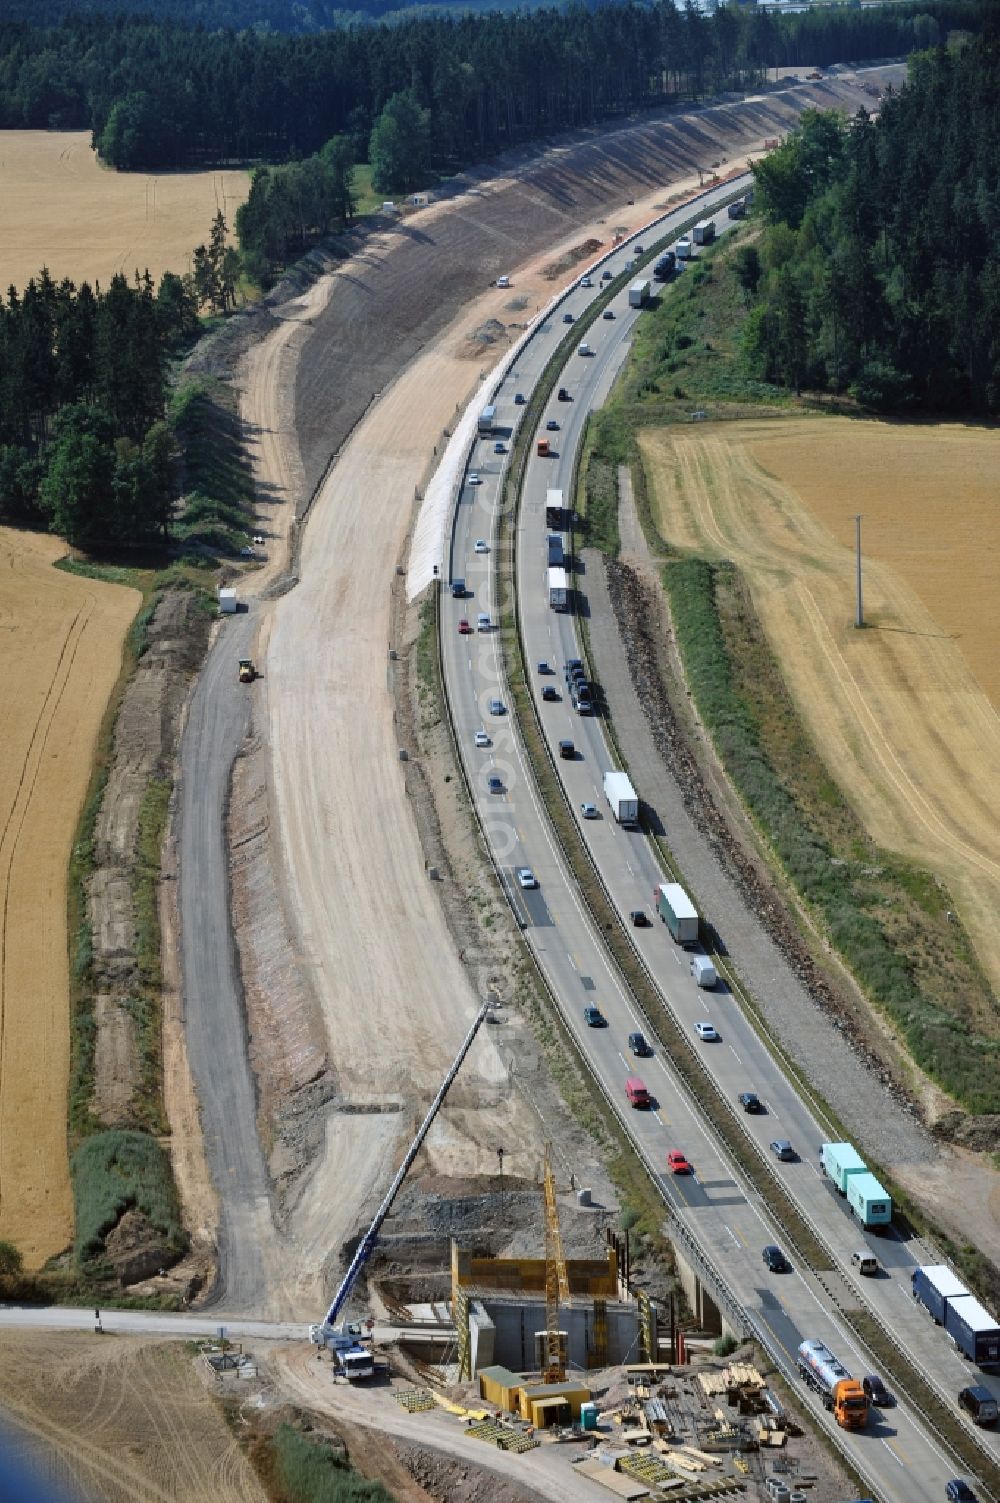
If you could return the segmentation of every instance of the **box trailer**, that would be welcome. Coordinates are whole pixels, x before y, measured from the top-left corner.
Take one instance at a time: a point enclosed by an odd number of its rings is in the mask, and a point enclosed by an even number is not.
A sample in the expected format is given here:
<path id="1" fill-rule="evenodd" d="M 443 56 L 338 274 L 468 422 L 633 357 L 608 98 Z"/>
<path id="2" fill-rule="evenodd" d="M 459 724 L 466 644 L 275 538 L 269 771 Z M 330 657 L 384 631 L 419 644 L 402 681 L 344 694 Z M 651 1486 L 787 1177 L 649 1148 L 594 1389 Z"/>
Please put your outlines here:
<path id="1" fill-rule="evenodd" d="M 545 514 L 546 526 L 554 529 L 565 530 L 566 524 L 562 490 L 553 488 L 546 491 Z"/>
<path id="2" fill-rule="evenodd" d="M 482 436 L 490 436 L 494 433 L 496 418 L 496 406 L 491 404 L 484 407 L 479 414 L 478 423 L 478 433 Z"/>
<path id="3" fill-rule="evenodd" d="M 656 893 L 656 905 L 658 914 L 667 926 L 675 942 L 684 945 L 696 943 L 699 936 L 699 916 L 690 898 L 678 883 L 659 884 Z"/>
<path id="4" fill-rule="evenodd" d="M 651 285 L 649 279 L 643 279 L 633 283 L 629 289 L 628 298 L 629 306 L 633 308 L 641 308 L 649 301 L 651 290 Z"/>
<path id="5" fill-rule="evenodd" d="M 685 260 L 690 258 L 692 254 L 692 242 L 689 237 L 685 236 L 676 241 L 675 253 L 678 260 Z"/>
<path id="6" fill-rule="evenodd" d="M 835 1185 L 840 1194 L 846 1195 L 847 1182 L 850 1175 L 868 1173 L 868 1167 L 853 1146 L 847 1143 L 822 1143 L 821 1148 L 821 1167 Z"/>
<path id="7" fill-rule="evenodd" d="M 993 1366 L 1000 1363 L 1000 1329 L 995 1318 L 970 1294 L 959 1297 L 950 1298 L 946 1300 L 944 1327 L 964 1356 L 981 1367 Z"/>
<path id="8" fill-rule="evenodd" d="M 218 593 L 218 602 L 220 614 L 231 614 L 238 612 L 238 599 L 236 590 L 232 588 L 219 588 Z"/>
<path id="9" fill-rule="evenodd" d="M 714 241 L 716 230 L 715 222 L 710 220 L 695 226 L 692 232 L 692 238 L 695 245 L 709 245 Z"/>
<path id="10" fill-rule="evenodd" d="M 570 589 L 566 569 L 554 567 L 548 569 L 548 586 L 549 604 L 552 609 L 558 611 L 568 611 L 570 602 Z"/>
<path id="11" fill-rule="evenodd" d="M 911 1274 L 911 1294 L 928 1312 L 937 1324 L 944 1324 L 947 1303 L 949 1299 L 968 1297 L 969 1291 L 955 1273 L 945 1265 L 918 1266 Z"/>
<path id="12" fill-rule="evenodd" d="M 565 566 L 562 538 L 558 535 L 547 534 L 548 568 L 561 568 Z"/>
<path id="13" fill-rule="evenodd" d="M 891 1197 L 874 1175 L 867 1171 L 862 1173 L 849 1175 L 846 1184 L 846 1197 L 852 1213 L 865 1227 L 876 1227 L 891 1224 L 892 1206 Z"/>
<path id="14" fill-rule="evenodd" d="M 608 770 L 604 772 L 603 784 L 605 796 L 617 822 L 621 825 L 633 826 L 638 823 L 638 797 L 626 773 L 618 770 Z"/>

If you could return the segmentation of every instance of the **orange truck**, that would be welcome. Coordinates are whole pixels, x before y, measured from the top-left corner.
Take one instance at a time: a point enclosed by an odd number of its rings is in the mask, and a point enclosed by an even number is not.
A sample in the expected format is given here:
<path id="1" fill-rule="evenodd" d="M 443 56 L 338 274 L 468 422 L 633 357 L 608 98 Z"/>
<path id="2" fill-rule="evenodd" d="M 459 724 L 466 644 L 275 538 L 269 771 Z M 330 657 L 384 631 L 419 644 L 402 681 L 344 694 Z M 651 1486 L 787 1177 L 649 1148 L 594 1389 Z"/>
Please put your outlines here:
<path id="1" fill-rule="evenodd" d="M 820 1395 L 825 1406 L 843 1429 L 856 1430 L 866 1428 L 868 1421 L 869 1401 L 859 1380 L 855 1379 L 822 1342 L 811 1339 L 801 1342 L 797 1352 L 797 1363 L 799 1372 L 806 1384 Z"/>
<path id="2" fill-rule="evenodd" d="M 537 457 L 547 457 L 550 453 L 550 449 L 549 440 L 545 438 L 539 438 L 537 441 Z"/>

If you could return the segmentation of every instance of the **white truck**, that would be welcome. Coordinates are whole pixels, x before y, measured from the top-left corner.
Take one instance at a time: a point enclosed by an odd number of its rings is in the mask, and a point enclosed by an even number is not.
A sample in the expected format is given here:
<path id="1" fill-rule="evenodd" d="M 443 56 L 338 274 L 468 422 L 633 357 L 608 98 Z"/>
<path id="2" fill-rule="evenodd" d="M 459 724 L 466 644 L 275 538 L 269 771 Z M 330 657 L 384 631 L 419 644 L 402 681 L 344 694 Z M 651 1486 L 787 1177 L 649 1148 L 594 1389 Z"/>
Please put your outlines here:
<path id="1" fill-rule="evenodd" d="M 603 780 L 604 794 L 619 825 L 634 827 L 638 824 L 639 812 L 639 804 L 638 797 L 626 773 L 614 769 L 605 771 Z"/>
<path id="2" fill-rule="evenodd" d="M 309 1334 L 311 1343 L 330 1350 L 335 1371 L 350 1383 L 371 1379 L 376 1371 L 373 1351 L 362 1343 L 363 1329 L 360 1324 L 352 1322 L 330 1327 L 323 1323 L 310 1326 Z"/>
<path id="3" fill-rule="evenodd" d="M 634 282 L 629 289 L 628 298 L 629 306 L 633 308 L 641 308 L 648 302 L 651 294 L 651 284 L 648 278 Z"/>
<path id="4" fill-rule="evenodd" d="M 496 407 L 493 403 L 482 408 L 478 418 L 478 432 L 480 436 L 490 436 L 494 433 L 496 418 Z"/>
<path id="5" fill-rule="evenodd" d="M 558 612 L 564 612 L 569 610 L 570 600 L 570 590 L 567 572 L 564 568 L 552 567 L 548 569 L 548 591 L 550 608 Z"/>
<path id="6" fill-rule="evenodd" d="M 686 260 L 690 258 L 692 254 L 692 242 L 689 237 L 685 236 L 679 239 L 676 243 L 675 250 L 677 260 Z"/>

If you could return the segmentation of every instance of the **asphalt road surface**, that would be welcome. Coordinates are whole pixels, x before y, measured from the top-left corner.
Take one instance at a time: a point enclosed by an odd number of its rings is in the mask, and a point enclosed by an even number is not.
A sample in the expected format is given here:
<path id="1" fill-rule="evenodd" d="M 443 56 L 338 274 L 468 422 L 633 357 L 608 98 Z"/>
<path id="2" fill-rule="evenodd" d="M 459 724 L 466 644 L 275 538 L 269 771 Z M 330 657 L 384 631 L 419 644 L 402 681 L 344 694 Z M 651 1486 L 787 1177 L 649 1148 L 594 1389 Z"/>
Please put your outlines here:
<path id="1" fill-rule="evenodd" d="M 628 1054 L 628 1032 L 644 1027 L 590 924 L 552 836 L 506 706 L 497 714 L 491 702 L 504 696 L 498 643 L 490 629 L 460 634 L 458 620 L 497 614 L 490 554 L 475 551 L 476 538 L 491 546 L 493 513 L 507 456 L 495 453 L 495 440 L 482 438 L 468 462 L 482 483 L 463 486 L 456 513 L 450 574 L 464 578 L 471 593 L 466 599 L 443 598 L 442 625 L 446 671 L 459 741 L 492 848 L 526 927 L 526 935 L 562 1007 L 564 1017 L 613 1100 L 622 1101 L 625 1076 L 640 1073 L 656 1101 L 652 1112 L 622 1112 L 633 1139 L 720 1276 L 792 1369 L 795 1346 L 806 1336 L 821 1338 L 858 1374 L 870 1365 L 813 1275 L 799 1269 L 782 1277 L 765 1271 L 759 1249 L 782 1238 L 709 1135 L 660 1052 L 640 1064 Z M 580 655 L 573 618 L 548 606 L 544 505 L 547 488 L 570 489 L 573 461 L 586 410 L 602 402 L 625 355 L 627 332 L 637 316 L 623 293 L 613 304 L 615 319 L 597 321 L 582 337 L 595 353 L 571 355 L 559 379 L 574 400 L 550 403 L 538 431 L 551 419 L 561 426 L 549 436 L 557 457 L 530 460 L 518 535 L 518 595 L 527 661 L 547 660 L 554 673 L 535 677 L 536 692 L 550 682 L 564 697 L 539 704 L 550 745 L 571 737 L 578 750 L 573 761 L 555 760 L 574 808 L 591 801 L 602 816 L 580 824 L 620 914 L 640 906 L 651 912 L 652 887 L 664 877 L 644 837 L 618 828 L 602 792 L 602 773 L 614 764 L 598 720 L 572 711 L 561 672 L 566 658 Z M 768 1111 L 739 1121 L 766 1155 L 770 1138 L 791 1138 L 801 1151 L 797 1163 L 773 1167 L 836 1257 L 851 1292 L 861 1292 L 850 1268 L 850 1252 L 869 1243 L 886 1271 L 862 1291 L 909 1349 L 913 1360 L 950 1404 L 969 1370 L 908 1294 L 908 1268 L 933 1256 L 925 1248 L 863 1235 L 816 1168 L 816 1147 L 828 1135 L 795 1092 L 727 992 L 699 991 L 688 973 L 687 958 L 658 923 L 632 934 L 666 1001 L 691 1035 L 695 1020 L 713 1021 L 721 1041 L 700 1046 L 721 1090 L 733 1102 L 741 1090 L 757 1090 Z M 905 1404 L 877 1417 L 863 1436 L 839 1436 L 857 1465 L 893 1500 L 939 1499 L 954 1467 Z M 514 393 L 528 393 L 564 329 L 562 310 L 578 314 L 599 288 L 577 288 L 532 339 L 496 395 L 498 431 L 512 430 L 521 414 Z M 681 1147 L 695 1165 L 691 1177 L 665 1177 L 666 1151 Z M 589 1029 L 582 1019 L 584 1005 L 599 1005 L 609 1026 Z M 513 874 L 530 866 L 540 887 L 522 892 Z M 617 276 L 629 252 L 623 249 L 611 264 Z M 475 747 L 475 731 L 486 731 L 490 745 Z M 489 778 L 500 778 L 501 792 L 490 792 Z"/>

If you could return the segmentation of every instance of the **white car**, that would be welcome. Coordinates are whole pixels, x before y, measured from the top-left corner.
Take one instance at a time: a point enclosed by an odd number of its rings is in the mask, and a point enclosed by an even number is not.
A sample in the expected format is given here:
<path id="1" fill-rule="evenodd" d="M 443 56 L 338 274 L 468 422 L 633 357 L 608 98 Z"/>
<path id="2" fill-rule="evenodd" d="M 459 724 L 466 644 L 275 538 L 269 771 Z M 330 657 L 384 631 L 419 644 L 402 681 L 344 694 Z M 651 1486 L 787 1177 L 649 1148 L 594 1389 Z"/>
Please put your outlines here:
<path id="1" fill-rule="evenodd" d="M 255 534 L 252 539 L 253 545 L 264 545 L 265 539 L 262 534 Z"/>
<path id="2" fill-rule="evenodd" d="M 720 1037 L 712 1024 L 708 1022 L 699 1022 L 695 1024 L 695 1030 L 699 1038 L 703 1041 L 718 1041 Z"/>
<path id="3" fill-rule="evenodd" d="M 483 728 L 475 732 L 474 741 L 476 748 L 487 748 L 491 745 L 491 741 L 487 732 Z"/>
<path id="4" fill-rule="evenodd" d="M 537 888 L 538 884 L 533 872 L 530 868 L 518 868 L 516 874 L 519 885 L 522 889 L 532 889 Z"/>
<path id="5" fill-rule="evenodd" d="M 489 552 L 488 543 L 482 539 L 477 539 L 474 544 L 474 552 L 477 554 L 485 554 Z"/>
<path id="6" fill-rule="evenodd" d="M 582 288 L 591 288 L 592 286 L 591 276 L 587 275 L 580 280 L 579 285 Z"/>
<path id="7" fill-rule="evenodd" d="M 584 342 L 579 345 L 578 354 L 582 356 L 591 356 L 594 352 L 589 343 Z"/>
<path id="8" fill-rule="evenodd" d="M 595 804 L 588 802 L 581 803 L 581 814 L 584 819 L 592 820 L 599 818 L 599 812 Z"/>
<path id="9" fill-rule="evenodd" d="M 478 472 L 472 470 L 467 477 L 467 484 L 475 486 L 481 484 L 481 478 Z"/>
<path id="10" fill-rule="evenodd" d="M 479 631 L 490 631 L 492 624 L 491 617 L 486 613 L 479 613 L 477 616 L 477 627 Z"/>

